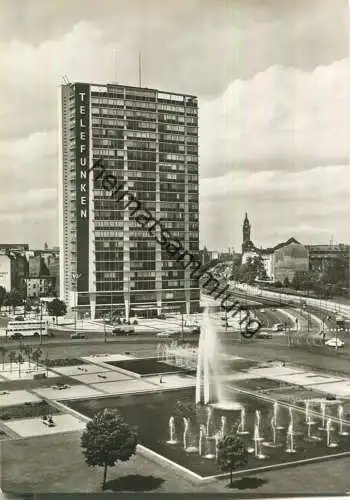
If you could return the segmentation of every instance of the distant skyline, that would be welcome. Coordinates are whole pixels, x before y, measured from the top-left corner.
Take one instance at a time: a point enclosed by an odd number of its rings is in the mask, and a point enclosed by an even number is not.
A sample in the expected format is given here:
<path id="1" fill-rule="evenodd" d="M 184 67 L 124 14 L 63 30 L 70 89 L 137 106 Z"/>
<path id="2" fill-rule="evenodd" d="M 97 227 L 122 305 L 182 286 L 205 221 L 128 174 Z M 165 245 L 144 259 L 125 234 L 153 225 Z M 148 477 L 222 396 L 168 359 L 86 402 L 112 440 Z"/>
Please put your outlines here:
<path id="1" fill-rule="evenodd" d="M 243 216 L 247 210 L 252 226 L 252 238 L 257 245 L 271 246 L 292 236 L 304 244 L 328 244 L 333 236 L 334 242 L 350 242 L 349 206 L 350 192 L 349 172 L 350 122 L 349 12 L 347 0 L 130 0 L 74 0 L 2 0 L 0 7 L 0 87 L 3 96 L 0 127 L 0 242 L 28 242 L 31 247 L 42 247 L 46 240 L 51 248 L 58 244 L 57 186 L 58 182 L 57 134 L 57 95 L 64 74 L 72 81 L 111 82 L 138 85 L 138 52 L 142 52 L 143 86 L 198 95 L 200 107 L 200 205 L 201 245 L 211 249 L 241 248 Z"/>

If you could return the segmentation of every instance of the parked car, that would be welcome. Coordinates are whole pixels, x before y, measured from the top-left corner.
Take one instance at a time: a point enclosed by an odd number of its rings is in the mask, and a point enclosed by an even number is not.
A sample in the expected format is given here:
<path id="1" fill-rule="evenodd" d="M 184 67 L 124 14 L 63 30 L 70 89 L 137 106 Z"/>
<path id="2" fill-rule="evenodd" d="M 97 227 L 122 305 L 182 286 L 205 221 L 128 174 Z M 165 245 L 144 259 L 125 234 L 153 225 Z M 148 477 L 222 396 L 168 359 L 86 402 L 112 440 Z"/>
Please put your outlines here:
<path id="1" fill-rule="evenodd" d="M 70 335 L 70 338 L 73 339 L 84 339 L 88 337 L 85 334 L 77 332 L 78 333 L 74 333 Z"/>
<path id="2" fill-rule="evenodd" d="M 111 333 L 112 336 L 123 335 L 130 335 L 135 333 L 135 328 L 132 326 L 126 325 L 122 325 L 113 329 Z"/>
<path id="3" fill-rule="evenodd" d="M 273 325 L 272 330 L 272 331 L 277 332 L 283 331 L 283 324 L 279 323 L 277 323 Z"/>
<path id="4" fill-rule="evenodd" d="M 15 319 L 15 321 L 24 321 L 24 317 L 22 316 L 16 316 Z"/>
<path id="5" fill-rule="evenodd" d="M 273 338 L 273 335 L 270 333 L 265 331 L 262 331 L 256 334 L 257 339 L 258 338 L 262 338 L 271 339 Z"/>
<path id="6" fill-rule="evenodd" d="M 191 329 L 191 333 L 196 334 L 200 334 L 201 331 L 200 326 L 196 326 Z"/>
<path id="7" fill-rule="evenodd" d="M 23 335 L 21 333 L 17 332 L 14 333 L 14 334 L 9 337 L 14 340 L 18 340 L 23 339 Z"/>
<path id="8" fill-rule="evenodd" d="M 178 335 L 178 332 L 174 331 L 168 331 L 166 332 L 161 332 L 157 333 L 157 335 L 156 336 L 160 338 L 161 337 L 166 338 Z"/>
<path id="9" fill-rule="evenodd" d="M 335 337 L 326 341 L 325 344 L 326 345 L 330 347 L 335 347 L 333 348 L 340 347 L 344 347 L 344 342 L 338 338 L 335 338 Z"/>

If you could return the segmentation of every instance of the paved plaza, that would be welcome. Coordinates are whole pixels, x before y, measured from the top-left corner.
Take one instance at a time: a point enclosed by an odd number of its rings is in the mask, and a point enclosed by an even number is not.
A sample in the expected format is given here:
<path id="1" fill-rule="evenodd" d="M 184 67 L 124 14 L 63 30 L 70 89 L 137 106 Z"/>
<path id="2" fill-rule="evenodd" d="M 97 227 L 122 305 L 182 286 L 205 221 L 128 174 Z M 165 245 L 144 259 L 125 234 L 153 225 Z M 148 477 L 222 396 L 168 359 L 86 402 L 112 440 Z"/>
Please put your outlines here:
<path id="1" fill-rule="evenodd" d="M 170 374 L 166 374 L 168 375 L 144 377 L 142 379 L 156 385 L 161 389 L 179 389 L 187 387 L 194 387 L 196 384 L 196 379 L 193 377 L 188 375 Z"/>
<path id="2" fill-rule="evenodd" d="M 104 382 L 96 384 L 90 385 L 95 390 L 100 391 L 106 394 L 117 395 L 121 394 L 147 392 L 160 390 L 154 383 L 144 381 L 143 379 L 130 379 L 111 382 Z"/>
<path id="3" fill-rule="evenodd" d="M 51 378 L 57 376 L 50 370 L 46 371 L 46 367 L 38 366 L 32 362 L 29 364 L 26 360 L 25 362 L 21 363 L 21 367 L 19 372 L 18 364 L 14 363 L 5 363 L 3 367 L 1 364 L 0 371 L 0 375 L 1 379 L 10 381 L 19 380 L 33 379 L 34 375 L 41 374 L 45 374 L 46 378 Z"/>
<path id="4" fill-rule="evenodd" d="M 104 368 L 98 365 L 92 364 L 80 364 L 82 365 L 68 366 L 51 368 L 54 372 L 63 376 L 67 376 L 71 377 L 78 376 L 84 374 L 89 374 L 101 372 L 105 370 Z"/>
<path id="5" fill-rule="evenodd" d="M 27 391 L 23 390 L 16 391 L 0 391 L 0 407 L 3 407 L 19 405 L 27 403 L 37 402 L 41 401 L 39 397 Z"/>
<path id="6" fill-rule="evenodd" d="M 62 414 L 58 415 L 54 415 L 53 419 L 55 426 L 50 427 L 43 422 L 41 418 L 34 418 L 18 419 L 10 421 L 6 421 L 6 426 L 18 435 L 22 437 L 38 436 L 83 430 L 86 426 L 86 422 L 75 417 L 70 414 Z"/>
<path id="7" fill-rule="evenodd" d="M 350 380 L 343 380 L 339 382 L 330 383 L 326 383 L 317 385 L 312 385 L 312 388 L 321 392 L 327 393 L 327 394 L 331 393 L 335 396 L 342 398 L 350 398 Z"/>
<path id="8" fill-rule="evenodd" d="M 107 354 L 90 355 L 92 356 L 81 357 L 81 359 L 90 363 L 94 363 L 94 364 L 110 362 L 120 361 L 124 361 L 128 360 L 135 359 L 135 356 L 128 355 L 122 354 L 113 354 L 105 353 Z"/>
<path id="9" fill-rule="evenodd" d="M 49 399 L 50 400 L 80 399 L 92 397 L 97 397 L 103 395 L 96 387 L 96 389 L 83 384 L 75 385 L 61 390 L 57 388 L 51 387 L 47 387 L 35 389 L 32 391 L 40 397 Z"/>

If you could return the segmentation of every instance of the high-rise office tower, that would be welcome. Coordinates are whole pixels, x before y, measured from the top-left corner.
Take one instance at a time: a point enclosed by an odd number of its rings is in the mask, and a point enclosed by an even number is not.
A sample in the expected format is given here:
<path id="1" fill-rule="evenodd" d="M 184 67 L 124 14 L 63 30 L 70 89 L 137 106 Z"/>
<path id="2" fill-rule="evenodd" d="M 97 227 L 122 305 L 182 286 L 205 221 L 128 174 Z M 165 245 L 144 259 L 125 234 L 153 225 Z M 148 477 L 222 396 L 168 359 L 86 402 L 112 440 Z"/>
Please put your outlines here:
<path id="1" fill-rule="evenodd" d="M 62 85 L 60 90 L 59 109 L 60 124 L 59 173 L 60 249 L 61 253 L 60 280 L 61 298 L 80 311 L 99 317 L 109 312 L 130 315 L 153 315 L 168 311 L 197 312 L 199 305 L 199 282 L 190 276 L 191 268 L 175 255 L 170 255 L 148 230 L 140 226 L 130 213 L 130 207 L 125 208 L 124 200 L 119 201 L 103 188 L 92 167 L 100 159 L 106 173 L 115 176 L 160 223 L 162 228 L 179 241 L 185 250 L 197 258 L 199 249 L 198 192 L 198 103 L 196 97 L 151 89 L 113 84 L 99 85 L 83 83 Z"/>

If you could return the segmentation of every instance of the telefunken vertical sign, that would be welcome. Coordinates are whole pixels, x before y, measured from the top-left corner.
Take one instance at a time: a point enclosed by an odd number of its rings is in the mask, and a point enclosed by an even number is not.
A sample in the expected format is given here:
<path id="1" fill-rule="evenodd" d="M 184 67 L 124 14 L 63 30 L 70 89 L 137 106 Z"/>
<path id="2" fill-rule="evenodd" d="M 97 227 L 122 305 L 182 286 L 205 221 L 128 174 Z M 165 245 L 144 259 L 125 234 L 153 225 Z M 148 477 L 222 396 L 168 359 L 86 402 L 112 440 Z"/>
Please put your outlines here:
<path id="1" fill-rule="evenodd" d="M 90 141 L 89 132 L 90 100 L 90 91 L 88 85 L 80 84 L 75 84 L 75 91 L 76 131 L 76 209 L 77 231 L 77 273 L 81 275 L 78 281 L 78 291 L 86 293 L 89 289 L 89 170 L 89 147 Z"/>

